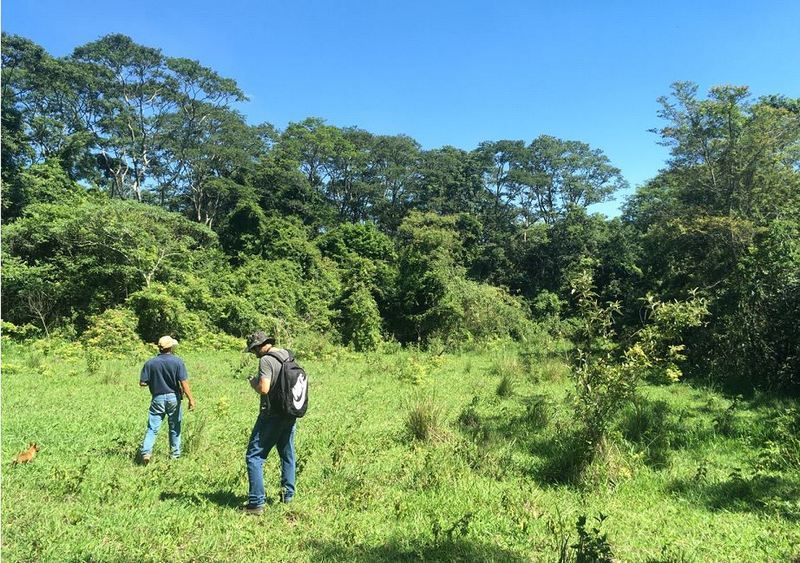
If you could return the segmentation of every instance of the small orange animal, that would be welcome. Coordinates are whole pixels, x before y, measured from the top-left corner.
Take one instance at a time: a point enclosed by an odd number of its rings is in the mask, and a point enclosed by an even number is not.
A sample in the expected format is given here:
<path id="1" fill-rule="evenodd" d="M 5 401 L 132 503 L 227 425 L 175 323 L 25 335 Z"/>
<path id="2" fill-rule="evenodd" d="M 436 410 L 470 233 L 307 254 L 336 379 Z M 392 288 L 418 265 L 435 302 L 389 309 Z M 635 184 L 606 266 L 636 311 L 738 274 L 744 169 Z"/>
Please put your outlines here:
<path id="1" fill-rule="evenodd" d="M 31 443 L 28 449 L 18 454 L 14 457 L 12 461 L 12 465 L 15 465 L 19 463 L 28 463 L 32 461 L 35 457 L 40 448 L 36 443 Z"/>

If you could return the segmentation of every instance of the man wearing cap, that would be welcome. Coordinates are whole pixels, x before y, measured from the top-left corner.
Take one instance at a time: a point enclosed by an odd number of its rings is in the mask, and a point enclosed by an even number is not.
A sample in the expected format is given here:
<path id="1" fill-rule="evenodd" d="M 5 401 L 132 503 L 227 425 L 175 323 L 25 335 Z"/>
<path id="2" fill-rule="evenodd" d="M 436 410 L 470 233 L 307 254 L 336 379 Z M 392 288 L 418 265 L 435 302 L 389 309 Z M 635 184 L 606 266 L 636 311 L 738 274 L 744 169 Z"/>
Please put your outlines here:
<path id="1" fill-rule="evenodd" d="M 247 336 L 246 352 L 254 353 L 259 359 L 259 370 L 258 375 L 250 379 L 250 385 L 261 397 L 259 414 L 250 437 L 245 459 L 248 473 L 249 486 L 248 505 L 243 509 L 247 514 L 259 515 L 263 513 L 266 497 L 264 486 L 263 465 L 270 450 L 275 446 L 281 459 L 281 483 L 282 491 L 280 500 L 285 503 L 291 502 L 295 492 L 295 451 L 294 446 L 295 418 L 274 412 L 270 407 L 270 391 L 281 370 L 281 362 L 289 358 L 289 353 L 285 350 L 274 347 L 275 339 L 267 336 L 262 330 Z"/>
<path id="2" fill-rule="evenodd" d="M 180 457 L 181 451 L 181 422 L 182 418 L 181 401 L 183 393 L 187 397 L 189 410 L 194 410 L 195 402 L 189 385 L 187 372 L 184 362 L 172 353 L 173 349 L 179 343 L 170 336 L 163 336 L 158 340 L 159 355 L 145 362 L 140 377 L 140 387 L 149 387 L 152 397 L 149 410 L 148 427 L 139 453 L 141 462 L 146 465 L 150 461 L 156 437 L 165 416 L 168 418 L 171 455 L 173 459 Z"/>

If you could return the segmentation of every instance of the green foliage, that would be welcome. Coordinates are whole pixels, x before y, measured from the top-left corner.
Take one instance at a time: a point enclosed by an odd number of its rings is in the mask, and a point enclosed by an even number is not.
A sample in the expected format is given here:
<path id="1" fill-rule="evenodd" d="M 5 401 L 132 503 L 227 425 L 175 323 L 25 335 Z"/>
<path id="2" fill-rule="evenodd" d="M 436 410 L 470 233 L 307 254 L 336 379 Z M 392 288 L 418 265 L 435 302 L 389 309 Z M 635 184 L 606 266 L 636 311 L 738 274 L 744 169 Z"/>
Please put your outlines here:
<path id="1" fill-rule="evenodd" d="M 208 332 L 207 323 L 203 322 L 199 315 L 188 310 L 184 303 L 177 297 L 173 288 L 160 284 L 154 284 L 149 287 L 132 294 L 127 302 L 138 318 L 137 332 L 144 341 L 154 343 L 163 335 L 171 335 L 179 340 L 199 338 Z"/>
<path id="2" fill-rule="evenodd" d="M 219 316 L 215 318 L 215 323 L 222 331 L 241 338 L 271 325 L 268 318 L 264 313 L 259 311 L 256 305 L 245 297 L 227 293 L 215 301 L 219 311 Z"/>
<path id="3" fill-rule="evenodd" d="M 587 433 L 588 442 L 594 446 L 600 444 L 613 418 L 635 395 L 640 382 L 647 376 L 660 378 L 667 381 L 677 381 L 682 374 L 676 363 L 684 358 L 682 344 L 673 344 L 686 329 L 700 325 L 708 310 L 702 298 L 694 298 L 685 302 L 662 303 L 651 297 L 645 299 L 648 306 L 646 318 L 652 322 L 637 332 L 632 342 L 620 354 L 614 338 L 613 317 L 620 310 L 617 303 L 601 306 L 593 289 L 591 263 L 586 262 L 586 268 L 573 278 L 573 291 L 580 316 L 575 331 L 576 345 L 573 361 L 576 390 L 575 402 L 576 416 Z"/>
<path id="4" fill-rule="evenodd" d="M 74 316 L 82 328 L 88 316 L 98 313 L 107 307 L 121 304 L 130 295 L 154 282 L 174 280 L 213 253 L 216 237 L 210 230 L 176 215 L 151 206 L 119 201 L 91 201 L 79 205 L 57 204 L 38 204 L 27 206 L 25 215 L 4 229 L 4 250 L 14 257 L 12 271 L 4 274 L 8 285 L 3 288 L 8 297 L 7 314 L 11 322 L 51 316 L 61 320 Z"/>
<path id="5" fill-rule="evenodd" d="M 110 308 L 89 319 L 88 326 L 81 337 L 82 343 L 87 347 L 122 355 L 129 354 L 134 351 L 142 348 L 142 342 L 138 335 L 139 325 L 139 320 L 134 312 L 126 308 Z"/>
<path id="6" fill-rule="evenodd" d="M 18 341 L 23 341 L 29 339 L 37 334 L 38 330 L 34 325 L 30 324 L 19 326 L 3 320 L 1 324 L 2 337 Z"/>
<path id="7" fill-rule="evenodd" d="M 601 514 L 593 519 L 598 523 L 590 528 L 587 528 L 587 517 L 581 514 L 576 523 L 576 528 L 578 535 L 578 542 L 571 547 L 575 550 L 575 559 L 576 563 L 612 563 L 614 560 L 612 550 L 607 538 L 607 533 L 601 533 L 600 527 L 607 518 L 607 515 Z"/>
<path id="8" fill-rule="evenodd" d="M 87 196 L 86 190 L 73 181 L 63 169 L 58 161 L 52 159 L 41 163 L 34 164 L 20 172 L 18 181 L 12 184 L 12 188 L 3 203 L 3 212 L 5 220 L 19 216 L 27 205 L 38 203 L 64 203 L 72 205 L 79 205 Z"/>
<path id="9" fill-rule="evenodd" d="M 364 351 L 375 350 L 381 342 L 381 317 L 376 303 L 370 292 L 365 286 L 361 285 L 346 293 L 339 305 L 343 319 L 342 328 L 342 336 L 345 342 L 352 344 L 357 351 Z"/>
<path id="10" fill-rule="evenodd" d="M 241 253 L 247 255 L 260 255 L 264 250 L 267 218 L 261 208 L 254 202 L 246 200 L 240 203 L 225 219 L 219 230 L 220 242 L 226 253 L 232 256 L 236 256 Z"/>
<path id="11" fill-rule="evenodd" d="M 766 470 L 795 469 L 800 468 L 800 409 L 796 407 L 790 407 L 778 412 L 775 417 L 770 420 L 766 440 L 758 455 L 757 468 Z"/>
<path id="12" fill-rule="evenodd" d="M 442 414 L 441 409 L 431 397 L 419 394 L 410 403 L 405 425 L 408 436 L 412 439 L 420 442 L 424 442 L 441 437 L 441 422 Z"/>

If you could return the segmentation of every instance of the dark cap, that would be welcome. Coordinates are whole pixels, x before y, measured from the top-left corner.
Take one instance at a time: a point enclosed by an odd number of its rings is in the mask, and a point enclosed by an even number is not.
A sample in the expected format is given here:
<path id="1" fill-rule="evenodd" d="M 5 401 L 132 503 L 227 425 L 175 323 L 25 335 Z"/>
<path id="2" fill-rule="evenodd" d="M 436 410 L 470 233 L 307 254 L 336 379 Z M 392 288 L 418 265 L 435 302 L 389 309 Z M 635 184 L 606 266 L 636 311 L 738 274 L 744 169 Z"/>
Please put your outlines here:
<path id="1" fill-rule="evenodd" d="M 247 336 L 247 345 L 244 351 L 247 352 L 252 352 L 254 348 L 259 347 L 266 343 L 274 345 L 276 341 L 274 337 L 269 337 L 262 331 L 258 331 Z"/>

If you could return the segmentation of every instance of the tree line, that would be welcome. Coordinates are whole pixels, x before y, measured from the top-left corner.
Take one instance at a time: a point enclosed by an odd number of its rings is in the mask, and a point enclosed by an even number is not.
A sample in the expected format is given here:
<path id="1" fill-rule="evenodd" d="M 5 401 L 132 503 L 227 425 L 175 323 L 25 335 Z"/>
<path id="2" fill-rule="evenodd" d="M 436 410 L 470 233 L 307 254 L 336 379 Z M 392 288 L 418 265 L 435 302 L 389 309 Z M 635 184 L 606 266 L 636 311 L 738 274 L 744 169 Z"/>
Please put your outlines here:
<path id="1" fill-rule="evenodd" d="M 82 334 L 110 321 L 145 339 L 167 327 L 177 334 L 243 334 L 258 325 L 291 332 L 320 331 L 363 350 L 388 338 L 421 344 L 462 342 L 493 335 L 523 336 L 532 324 L 554 326 L 567 333 L 579 309 L 571 288 L 583 269 L 591 268 L 600 301 L 618 303 L 614 320 L 620 340 L 642 326 L 648 295 L 666 301 L 701 295 L 710 306 L 703 326 L 685 326 L 684 337 L 692 341 L 684 363 L 690 373 L 748 387 L 796 387 L 800 381 L 800 337 L 794 323 L 800 310 L 800 100 L 775 95 L 752 99 L 746 87 L 716 86 L 703 98 L 692 83 L 676 83 L 661 102 L 657 140 L 672 149 L 665 167 L 626 201 L 621 218 L 609 219 L 586 210 L 627 185 L 621 173 L 601 150 L 582 142 L 541 135 L 530 140 L 484 141 L 471 151 L 448 146 L 427 150 L 407 135 L 376 135 L 357 127 L 337 127 L 312 117 L 280 130 L 269 124 L 249 125 L 238 109 L 247 100 L 235 82 L 192 60 L 170 57 L 121 35 L 107 35 L 57 59 L 25 37 L 2 35 L 3 318 L 17 325 Z"/>

